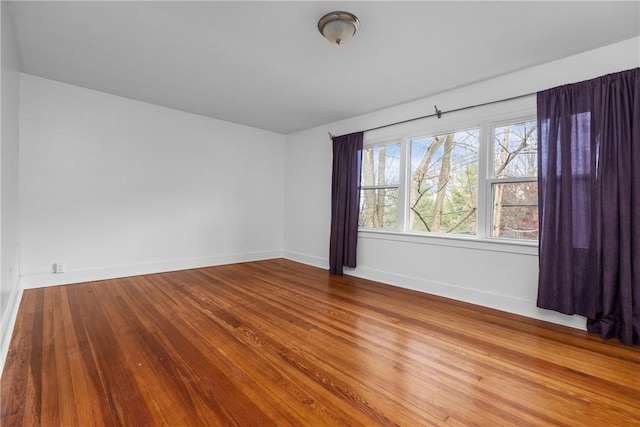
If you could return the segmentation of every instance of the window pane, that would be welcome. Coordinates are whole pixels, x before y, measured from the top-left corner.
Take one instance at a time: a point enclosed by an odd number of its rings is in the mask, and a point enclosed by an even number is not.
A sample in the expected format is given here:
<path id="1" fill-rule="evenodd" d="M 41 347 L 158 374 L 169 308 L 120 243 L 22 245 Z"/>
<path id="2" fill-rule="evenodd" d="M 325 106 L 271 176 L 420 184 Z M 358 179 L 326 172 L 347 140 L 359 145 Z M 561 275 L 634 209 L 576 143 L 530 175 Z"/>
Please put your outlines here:
<path id="1" fill-rule="evenodd" d="M 370 186 L 398 185 L 400 180 L 400 144 L 390 144 L 388 145 L 369 147 L 364 147 L 363 152 L 362 167 L 361 186 L 365 187 Z"/>
<path id="2" fill-rule="evenodd" d="M 533 177 L 537 176 L 537 124 L 536 120 L 526 122 L 499 126 L 494 129 L 494 153 L 493 162 L 494 168 L 493 172 L 495 178 L 523 177 Z"/>
<path id="3" fill-rule="evenodd" d="M 397 204 L 398 188 L 390 189 L 361 189 L 359 225 L 361 227 L 391 229 L 397 229 Z"/>
<path id="4" fill-rule="evenodd" d="M 531 182 L 526 182 L 499 184 L 493 184 L 493 228 L 492 235 L 496 237 L 503 237 L 538 240 L 538 211 L 537 182 L 533 181 Z"/>
<path id="5" fill-rule="evenodd" d="M 411 144 L 410 218 L 409 227 L 410 231 L 425 231 L 464 234 L 476 234 L 477 207 L 479 129 L 471 129 L 448 134 L 412 139 Z"/>

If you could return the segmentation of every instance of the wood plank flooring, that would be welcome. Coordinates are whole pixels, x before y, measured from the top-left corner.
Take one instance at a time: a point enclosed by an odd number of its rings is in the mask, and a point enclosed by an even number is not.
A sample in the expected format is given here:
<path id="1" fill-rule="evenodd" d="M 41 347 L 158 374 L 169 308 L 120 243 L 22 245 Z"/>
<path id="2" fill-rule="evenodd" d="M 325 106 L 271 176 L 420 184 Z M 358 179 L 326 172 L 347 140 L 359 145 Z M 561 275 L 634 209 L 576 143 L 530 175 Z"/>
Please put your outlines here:
<path id="1" fill-rule="evenodd" d="M 502 426 L 629 426 L 640 425 L 640 350 L 563 327 L 351 277 L 330 276 L 327 271 L 280 259 L 39 289 L 25 290 L 0 387 L 1 426 L 389 426 Z"/>

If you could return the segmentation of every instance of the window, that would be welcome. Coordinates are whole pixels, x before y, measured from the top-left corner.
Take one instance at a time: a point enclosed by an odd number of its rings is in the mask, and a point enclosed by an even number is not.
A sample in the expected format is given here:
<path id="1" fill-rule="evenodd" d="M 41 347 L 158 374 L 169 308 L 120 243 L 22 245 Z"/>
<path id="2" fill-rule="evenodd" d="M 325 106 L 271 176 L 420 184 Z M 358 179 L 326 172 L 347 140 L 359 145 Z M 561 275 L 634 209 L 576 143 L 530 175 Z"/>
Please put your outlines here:
<path id="1" fill-rule="evenodd" d="M 409 140 L 411 157 L 410 196 L 409 201 L 410 215 L 408 229 L 414 231 L 439 232 L 461 234 L 476 234 L 479 136 L 479 128 L 441 135 L 413 138 Z"/>
<path id="2" fill-rule="evenodd" d="M 398 229 L 398 196 L 401 177 L 400 168 L 400 143 L 395 142 L 371 147 L 363 147 L 361 182 L 361 193 L 359 226 L 371 228 Z"/>
<path id="3" fill-rule="evenodd" d="M 492 175 L 489 181 L 491 187 L 492 203 L 492 222 L 491 235 L 497 237 L 505 237 L 525 239 L 538 239 L 537 160 L 537 124 L 535 120 L 496 126 L 492 130 L 493 142 Z"/>
<path id="4" fill-rule="evenodd" d="M 496 122 L 483 121 L 480 125 L 462 127 L 444 132 L 413 132 L 368 143 L 365 136 L 361 180 L 360 229 L 375 229 L 414 234 L 429 234 L 470 236 L 480 238 L 515 239 L 536 241 L 538 236 L 537 175 L 537 124 L 535 118 L 504 120 Z"/>

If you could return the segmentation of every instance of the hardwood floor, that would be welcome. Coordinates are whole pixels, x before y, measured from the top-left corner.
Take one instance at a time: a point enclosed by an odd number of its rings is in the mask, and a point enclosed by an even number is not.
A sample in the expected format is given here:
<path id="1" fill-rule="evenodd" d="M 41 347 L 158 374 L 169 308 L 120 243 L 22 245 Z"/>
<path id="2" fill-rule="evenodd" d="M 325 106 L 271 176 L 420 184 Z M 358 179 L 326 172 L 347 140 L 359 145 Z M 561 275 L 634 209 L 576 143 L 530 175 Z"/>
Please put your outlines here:
<path id="1" fill-rule="evenodd" d="M 24 294 L 0 387 L 2 426 L 90 426 L 115 425 L 138 426 L 265 426 L 481 425 L 640 426 L 640 350 L 575 330 L 351 277 L 330 276 L 326 271 L 281 259 L 24 291 Z"/>

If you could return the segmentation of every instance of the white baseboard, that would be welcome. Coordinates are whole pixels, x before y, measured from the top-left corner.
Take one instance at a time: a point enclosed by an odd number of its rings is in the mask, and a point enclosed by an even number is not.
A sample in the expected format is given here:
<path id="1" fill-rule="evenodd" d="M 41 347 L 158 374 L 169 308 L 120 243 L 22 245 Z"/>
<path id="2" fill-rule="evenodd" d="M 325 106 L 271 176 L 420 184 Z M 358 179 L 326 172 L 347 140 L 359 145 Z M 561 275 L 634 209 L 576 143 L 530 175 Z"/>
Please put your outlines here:
<path id="1" fill-rule="evenodd" d="M 22 290 L 20 281 L 19 279 L 17 284 L 10 296 L 8 305 L 0 324 L 0 372 L 2 374 L 7 357 L 13 332 L 22 296 Z"/>
<path id="2" fill-rule="evenodd" d="M 395 286 L 465 302 L 515 314 L 537 319 L 578 329 L 586 330 L 586 319 L 581 316 L 570 316 L 537 308 L 535 301 L 531 301 L 514 297 L 481 291 L 445 283 L 425 280 L 413 277 L 390 273 L 368 268 L 359 267 L 355 269 L 344 269 L 346 274 Z"/>
<path id="3" fill-rule="evenodd" d="M 325 269 L 329 269 L 329 264 L 328 259 L 318 257 L 301 253 L 288 251 L 284 251 L 283 256 L 284 258 L 289 260 L 298 262 L 315 267 Z"/>
<path id="4" fill-rule="evenodd" d="M 537 307 L 534 301 L 493 293 L 480 291 L 476 289 L 468 288 L 446 283 L 431 281 L 409 276 L 401 275 L 363 267 L 353 269 L 345 268 L 344 273 L 350 275 L 387 284 L 469 303 L 544 321 L 583 330 L 586 330 L 586 319 L 581 316 L 570 316 L 548 310 L 544 310 Z M 284 251 L 284 258 L 319 268 L 328 269 L 329 264 L 327 259 L 291 251 Z"/>
<path id="5" fill-rule="evenodd" d="M 354 269 L 344 268 L 344 274 L 375 281 L 390 285 L 448 298 L 511 313 L 583 330 L 586 330 L 586 319 L 581 316 L 570 316 L 552 311 L 537 308 L 535 301 L 526 300 L 505 295 L 497 294 L 440 282 L 426 280 L 414 277 L 391 273 L 364 267 L 358 267 Z M 284 258 L 319 268 L 328 269 L 329 264 L 327 259 L 291 251 L 284 251 Z"/>
<path id="6" fill-rule="evenodd" d="M 69 271 L 59 274 L 49 273 L 21 275 L 21 284 L 23 289 L 27 289 L 70 284 L 134 276 L 215 266 L 229 264 L 279 258 L 284 257 L 281 251 L 266 251 L 264 252 L 256 252 L 182 260 L 133 265 L 128 265 L 81 271 Z"/>

